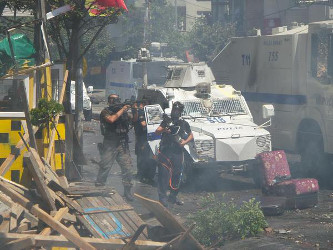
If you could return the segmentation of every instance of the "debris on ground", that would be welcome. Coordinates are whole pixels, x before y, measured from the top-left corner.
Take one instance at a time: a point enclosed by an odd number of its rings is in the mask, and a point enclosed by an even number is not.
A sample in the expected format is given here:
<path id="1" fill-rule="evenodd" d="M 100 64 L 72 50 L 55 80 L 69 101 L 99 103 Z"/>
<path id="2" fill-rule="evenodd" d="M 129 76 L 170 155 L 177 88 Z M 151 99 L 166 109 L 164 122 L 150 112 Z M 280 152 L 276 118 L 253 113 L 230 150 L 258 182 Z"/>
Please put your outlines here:
<path id="1" fill-rule="evenodd" d="M 65 176 L 59 176 L 38 153 L 34 148 L 29 147 L 25 157 L 29 173 L 33 178 L 35 185 L 29 189 L 24 186 L 0 177 L 0 244 L 2 248 L 17 249 L 22 249 L 38 247 L 65 247 L 87 249 L 123 249 L 127 250 L 136 249 L 204 249 L 190 233 L 194 226 L 186 229 L 158 202 L 139 197 L 144 204 L 152 209 L 151 211 L 160 222 L 169 235 L 164 235 L 163 241 L 154 241 L 149 238 L 148 227 L 144 221 L 136 214 L 131 205 L 127 204 L 117 192 L 112 187 L 96 187 L 88 183 L 82 183 L 78 182 L 69 184 Z"/>

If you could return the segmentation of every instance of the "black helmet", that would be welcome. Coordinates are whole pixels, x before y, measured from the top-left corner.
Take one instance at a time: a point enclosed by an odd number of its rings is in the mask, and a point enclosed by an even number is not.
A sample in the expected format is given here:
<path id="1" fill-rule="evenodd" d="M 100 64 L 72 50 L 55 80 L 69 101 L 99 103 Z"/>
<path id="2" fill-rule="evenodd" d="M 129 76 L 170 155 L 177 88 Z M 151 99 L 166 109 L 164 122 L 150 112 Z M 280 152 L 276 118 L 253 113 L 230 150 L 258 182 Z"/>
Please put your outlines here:
<path id="1" fill-rule="evenodd" d="M 184 106 L 181 102 L 177 101 L 173 103 L 172 109 L 176 109 L 182 112 L 184 110 Z"/>
<path id="2" fill-rule="evenodd" d="M 176 103 L 173 103 L 171 114 L 171 118 L 174 122 L 178 120 L 179 120 L 184 109 L 184 105 L 178 101 L 174 102 Z"/>

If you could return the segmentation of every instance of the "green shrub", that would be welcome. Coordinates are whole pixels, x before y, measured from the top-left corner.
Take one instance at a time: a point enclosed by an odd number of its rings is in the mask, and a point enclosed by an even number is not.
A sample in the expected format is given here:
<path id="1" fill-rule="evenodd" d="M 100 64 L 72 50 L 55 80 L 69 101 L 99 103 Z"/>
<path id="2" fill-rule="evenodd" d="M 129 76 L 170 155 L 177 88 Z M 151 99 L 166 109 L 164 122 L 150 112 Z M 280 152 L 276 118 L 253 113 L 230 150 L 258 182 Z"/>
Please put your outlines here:
<path id="1" fill-rule="evenodd" d="M 205 246 L 210 246 L 218 241 L 220 246 L 225 240 L 242 239 L 249 236 L 253 236 L 257 234 L 267 226 L 267 223 L 258 203 L 255 199 L 251 199 L 247 202 L 243 202 L 239 207 L 233 200 L 226 202 L 216 201 L 214 195 L 208 195 L 203 201 L 201 210 L 192 215 L 188 219 L 189 224 L 196 222 L 196 226 L 193 231 L 193 235 Z"/>
<path id="2" fill-rule="evenodd" d="M 30 111 L 31 119 L 31 123 L 34 125 L 39 126 L 43 126 L 48 127 L 49 124 L 56 115 L 61 113 L 63 110 L 63 105 L 60 104 L 53 100 L 48 101 L 47 99 L 40 99 L 38 102 L 37 108 L 35 108 Z"/>

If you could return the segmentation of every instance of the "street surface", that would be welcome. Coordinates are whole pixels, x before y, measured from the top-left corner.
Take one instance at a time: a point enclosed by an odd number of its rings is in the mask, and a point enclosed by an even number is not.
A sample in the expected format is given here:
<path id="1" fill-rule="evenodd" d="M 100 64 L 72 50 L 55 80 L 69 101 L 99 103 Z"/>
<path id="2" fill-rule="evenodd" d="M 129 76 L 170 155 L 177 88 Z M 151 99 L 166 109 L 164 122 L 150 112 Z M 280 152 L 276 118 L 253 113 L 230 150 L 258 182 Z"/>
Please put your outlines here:
<path id="1" fill-rule="evenodd" d="M 333 249 L 333 192 L 332 188 L 321 188 L 319 195 L 319 204 L 313 208 L 302 210 L 285 211 L 284 215 L 276 216 L 267 216 L 266 218 L 269 225 L 268 232 L 263 232 L 259 236 L 226 244 L 223 249 L 325 249 Z M 169 209 L 179 221 L 184 222 L 189 214 L 194 213 L 200 208 L 200 200 L 209 193 L 213 193 L 220 200 L 228 200 L 233 199 L 238 203 L 240 203 L 254 197 L 259 199 L 261 196 L 261 190 L 256 188 L 251 178 L 245 175 L 237 175 L 227 174 L 217 170 L 212 170 L 206 169 L 197 171 L 191 183 L 180 191 L 179 198 L 185 202 L 183 206 L 172 205 Z M 84 181 L 94 182 L 97 174 L 98 168 L 99 154 L 97 148 L 97 143 L 102 142 L 103 137 L 100 133 L 99 125 L 99 121 L 94 119 L 90 122 L 84 122 L 84 153 L 88 164 L 83 167 L 83 175 Z M 134 192 L 152 199 L 158 199 L 156 187 L 144 184 L 134 179 Z M 112 169 L 108 181 L 108 185 L 113 186 L 121 194 L 123 194 L 123 187 L 121 181 L 121 174 L 119 166 L 115 164 Z M 94 99 L 101 102 L 98 104 L 93 104 L 93 117 L 97 119 L 102 108 L 106 106 L 105 98 L 103 90 L 95 90 L 93 94 Z M 149 213 L 146 209 L 142 207 L 137 200 L 131 203 L 138 214 L 144 218 L 148 218 L 147 224 L 157 225 L 159 223 L 154 219 L 149 219 Z M 133 172 L 136 173 L 136 157 L 134 153 L 134 140 L 133 130 L 130 131 L 130 147 L 133 164 Z M 297 167 L 299 167 L 299 156 L 287 154 L 293 172 L 297 172 Z"/>

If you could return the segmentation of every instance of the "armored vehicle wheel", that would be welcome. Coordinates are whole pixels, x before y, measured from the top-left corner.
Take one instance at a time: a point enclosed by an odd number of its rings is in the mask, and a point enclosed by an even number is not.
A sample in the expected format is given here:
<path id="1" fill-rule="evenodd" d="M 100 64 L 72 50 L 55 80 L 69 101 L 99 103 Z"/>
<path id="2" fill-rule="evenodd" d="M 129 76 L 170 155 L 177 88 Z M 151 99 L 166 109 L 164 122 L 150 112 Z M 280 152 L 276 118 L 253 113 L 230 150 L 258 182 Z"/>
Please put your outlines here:
<path id="1" fill-rule="evenodd" d="M 323 146 L 319 144 L 319 142 L 312 141 L 308 141 L 308 142 L 301 153 L 301 167 L 302 175 L 305 177 L 312 177 L 317 178 L 322 181 L 326 179 L 325 168 L 326 170 L 329 164 L 329 160 L 328 156 L 324 153 L 323 148 Z"/>

